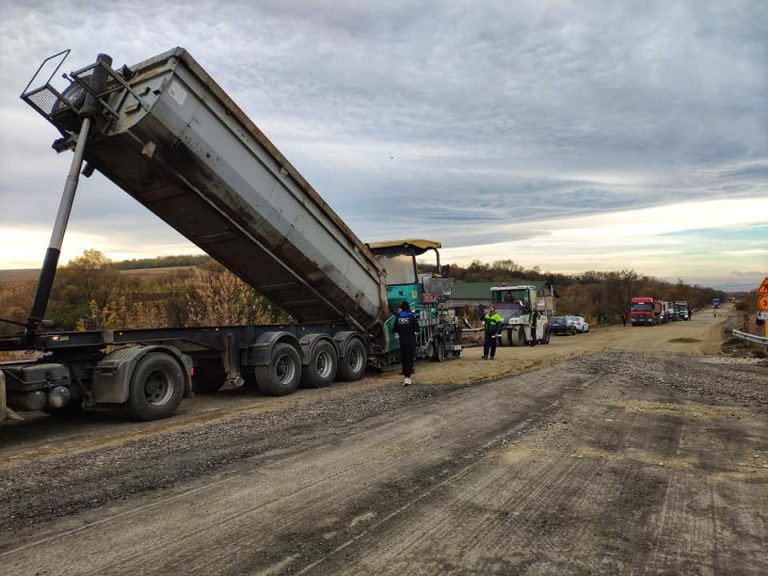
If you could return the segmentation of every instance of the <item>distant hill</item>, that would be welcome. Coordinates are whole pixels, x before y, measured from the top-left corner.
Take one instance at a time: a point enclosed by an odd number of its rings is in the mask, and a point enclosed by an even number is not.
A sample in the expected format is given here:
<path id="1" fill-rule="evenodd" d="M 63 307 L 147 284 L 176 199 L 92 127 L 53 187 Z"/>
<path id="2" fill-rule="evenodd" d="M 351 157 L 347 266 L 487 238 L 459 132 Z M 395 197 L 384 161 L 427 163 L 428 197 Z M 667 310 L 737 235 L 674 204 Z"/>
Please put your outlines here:
<path id="1" fill-rule="evenodd" d="M 197 266 L 185 265 L 178 265 L 180 266 L 153 267 L 138 269 L 120 269 L 121 274 L 146 277 L 147 276 L 155 276 L 184 270 L 197 268 Z M 38 280 L 40 269 L 14 269 L 12 270 L 0 270 L 0 283 L 30 280 Z"/>
<path id="2" fill-rule="evenodd" d="M 11 270 L 0 270 L 0 282 L 5 282 L 25 280 L 36 280 L 39 275 L 39 269 L 15 269 Z"/>
<path id="3" fill-rule="evenodd" d="M 113 262 L 120 272 L 127 275 L 148 276 L 154 276 L 194 268 L 210 262 L 211 258 L 206 255 L 181 256 L 172 256 Z M 37 280 L 41 269 L 8 269 L 0 271 L 0 283 L 29 280 Z"/>
<path id="4" fill-rule="evenodd" d="M 146 277 L 147 276 L 154 276 L 191 269 L 197 268 L 197 266 L 170 266 L 168 267 L 134 269 L 126 269 L 120 270 L 120 273 L 125 275 Z"/>
<path id="5" fill-rule="evenodd" d="M 166 269 L 182 267 L 191 267 L 207 263 L 211 261 L 211 256 L 204 255 L 189 255 L 163 256 L 152 258 L 136 259 L 114 262 L 117 268 L 124 271 L 129 270 L 139 270 L 159 268 L 164 268 Z"/>

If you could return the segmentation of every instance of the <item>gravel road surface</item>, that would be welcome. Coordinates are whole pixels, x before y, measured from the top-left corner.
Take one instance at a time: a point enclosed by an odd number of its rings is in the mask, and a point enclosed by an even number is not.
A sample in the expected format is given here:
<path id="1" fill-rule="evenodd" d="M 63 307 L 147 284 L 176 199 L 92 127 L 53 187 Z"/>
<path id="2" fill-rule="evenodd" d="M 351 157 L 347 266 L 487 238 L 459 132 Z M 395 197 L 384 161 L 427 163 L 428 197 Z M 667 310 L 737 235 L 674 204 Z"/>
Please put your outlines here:
<path id="1" fill-rule="evenodd" d="M 557 337 L 546 347 L 500 349 L 494 361 L 482 361 L 476 349 L 468 348 L 459 361 L 417 365 L 416 386 L 402 388 L 398 375 L 390 374 L 282 398 L 262 398 L 242 389 L 191 399 L 175 419 L 147 424 L 125 423 L 106 414 L 63 423 L 40 419 L 0 428 L 0 567 L 5 575 L 124 574 L 460 574 L 464 575 L 557 574 L 768 574 L 768 368 L 764 362 L 737 361 L 718 355 L 725 316 L 698 315 L 691 321 L 650 328 L 613 327 L 574 337 Z"/>

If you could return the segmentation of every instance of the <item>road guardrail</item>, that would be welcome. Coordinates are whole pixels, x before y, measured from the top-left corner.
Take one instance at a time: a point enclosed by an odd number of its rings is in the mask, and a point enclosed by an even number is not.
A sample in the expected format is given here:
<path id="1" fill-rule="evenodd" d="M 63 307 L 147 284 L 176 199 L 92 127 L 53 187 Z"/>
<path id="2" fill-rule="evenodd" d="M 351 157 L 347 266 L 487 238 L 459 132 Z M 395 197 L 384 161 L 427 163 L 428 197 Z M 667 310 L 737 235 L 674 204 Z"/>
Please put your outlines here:
<path id="1" fill-rule="evenodd" d="M 763 337 L 756 335 L 739 331 L 737 330 L 732 330 L 732 334 L 737 337 L 748 341 L 752 343 L 760 344 L 768 346 L 768 337 Z"/>

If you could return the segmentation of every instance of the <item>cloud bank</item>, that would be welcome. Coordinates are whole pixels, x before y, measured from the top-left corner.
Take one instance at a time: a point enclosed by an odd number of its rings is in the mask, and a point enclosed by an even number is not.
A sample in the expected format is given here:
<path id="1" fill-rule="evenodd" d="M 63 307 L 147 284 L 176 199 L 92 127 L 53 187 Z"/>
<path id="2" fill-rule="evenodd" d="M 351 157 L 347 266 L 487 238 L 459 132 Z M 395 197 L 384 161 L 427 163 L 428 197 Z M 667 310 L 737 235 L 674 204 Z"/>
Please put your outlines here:
<path id="1" fill-rule="evenodd" d="M 187 48 L 364 241 L 419 236 L 442 240 L 449 257 L 490 261 L 501 257 L 559 272 L 630 267 L 647 274 L 706 283 L 730 282 L 731 272 L 768 271 L 768 256 L 756 245 L 768 222 L 764 201 L 768 194 L 768 72 L 768 4 L 760 1 L 622 2 L 400 2 L 376 3 L 309 1 L 211 2 L 104 4 L 84 0 L 71 4 L 43 1 L 7 4 L 0 27 L 0 65 L 5 81 L 0 88 L 0 174 L 0 228 L 15 248 L 0 248 L 0 267 L 34 267 L 41 261 L 70 159 L 48 148 L 57 132 L 17 98 L 42 59 L 65 48 L 73 48 L 67 72 L 92 62 L 98 52 L 111 53 L 116 65 L 133 64 L 177 45 Z M 111 255 L 190 252 L 195 248 L 98 174 L 80 185 L 64 256 L 74 257 L 84 241 Z"/>

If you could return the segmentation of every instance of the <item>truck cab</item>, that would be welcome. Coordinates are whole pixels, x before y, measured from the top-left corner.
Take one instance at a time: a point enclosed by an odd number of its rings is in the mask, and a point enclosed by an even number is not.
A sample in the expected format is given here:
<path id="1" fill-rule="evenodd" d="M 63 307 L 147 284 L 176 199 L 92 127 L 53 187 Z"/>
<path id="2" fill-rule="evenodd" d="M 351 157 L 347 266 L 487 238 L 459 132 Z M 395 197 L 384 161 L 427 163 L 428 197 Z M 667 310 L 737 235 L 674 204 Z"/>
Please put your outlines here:
<path id="1" fill-rule="evenodd" d="M 630 302 L 629 314 L 632 326 L 643 325 L 653 326 L 661 323 L 661 317 L 662 311 L 661 302 L 650 297 L 633 297 Z"/>
<path id="2" fill-rule="evenodd" d="M 673 303 L 674 307 L 675 315 L 677 319 L 682 321 L 686 321 L 690 319 L 689 308 L 687 301 L 677 301 Z"/>
<path id="3" fill-rule="evenodd" d="M 662 301 L 661 303 L 662 309 L 661 322 L 666 323 L 671 322 L 677 320 L 674 303 L 670 301 Z"/>

